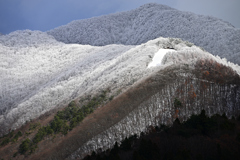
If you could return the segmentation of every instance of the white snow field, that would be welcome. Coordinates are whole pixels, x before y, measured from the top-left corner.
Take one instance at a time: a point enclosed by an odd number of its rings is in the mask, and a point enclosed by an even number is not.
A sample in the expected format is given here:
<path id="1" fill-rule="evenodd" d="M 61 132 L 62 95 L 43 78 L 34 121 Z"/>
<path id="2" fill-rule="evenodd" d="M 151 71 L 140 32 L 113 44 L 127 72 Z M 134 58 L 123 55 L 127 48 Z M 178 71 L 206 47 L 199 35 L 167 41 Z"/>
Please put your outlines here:
<path id="1" fill-rule="evenodd" d="M 97 17 L 81 20 L 76 20 L 66 25 L 54 29 L 47 32 L 48 34 L 53 35 L 56 39 L 65 43 L 73 43 L 94 45 L 100 46 L 112 44 L 139 45 L 153 39 L 160 37 L 171 37 L 183 39 L 203 48 L 207 51 L 215 55 L 225 58 L 234 63 L 240 64 L 240 28 L 236 28 L 229 23 L 213 17 L 194 14 L 194 13 L 180 11 L 167 6 L 153 3 L 142 6 L 134 10 Z"/>
<path id="2" fill-rule="evenodd" d="M 232 67 L 239 72 L 239 66 L 223 60 L 208 53 L 188 42 L 172 38 L 159 38 L 140 45 L 129 45 L 115 44 L 103 46 L 95 46 L 75 44 L 66 44 L 57 41 L 51 36 L 43 32 L 26 30 L 13 32 L 8 35 L 4 35 L 0 36 L 0 124 L 0 133 L 1 135 L 12 129 L 16 129 L 28 121 L 37 117 L 54 108 L 58 108 L 74 99 L 83 95 L 94 94 L 103 89 L 110 88 L 112 94 L 116 93 L 119 88 L 123 90 L 140 80 L 142 78 L 146 77 L 156 71 L 174 63 L 190 63 L 200 58 L 213 59 Z M 161 66 L 152 67 L 148 68 L 155 53 L 164 48 L 170 47 L 174 48 L 174 52 L 169 52 L 163 57 Z"/>
<path id="3" fill-rule="evenodd" d="M 151 62 L 149 63 L 148 68 L 153 67 L 160 66 L 162 64 L 162 60 L 165 55 L 169 52 L 175 52 L 175 50 L 171 49 L 159 49 L 159 51 L 154 54 L 154 57 L 153 57 Z"/>

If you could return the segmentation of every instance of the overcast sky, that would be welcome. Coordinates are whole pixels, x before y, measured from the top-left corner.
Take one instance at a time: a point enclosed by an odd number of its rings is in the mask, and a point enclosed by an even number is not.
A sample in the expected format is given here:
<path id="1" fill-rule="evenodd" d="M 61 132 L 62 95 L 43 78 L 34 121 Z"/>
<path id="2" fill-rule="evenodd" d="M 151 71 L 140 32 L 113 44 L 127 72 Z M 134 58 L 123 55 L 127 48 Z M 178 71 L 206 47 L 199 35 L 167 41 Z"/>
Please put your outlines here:
<path id="1" fill-rule="evenodd" d="M 193 12 L 198 14 L 209 15 L 222 19 L 229 22 L 236 27 L 240 29 L 240 0 L 0 0 L 0 33 L 6 34 L 16 30 L 22 30 L 26 29 L 46 31 L 52 29 L 61 25 L 67 24 L 73 20 L 90 18 L 92 17 L 134 9 L 144 4 L 153 2 L 161 4 L 164 4 L 182 11 L 188 11 Z"/>

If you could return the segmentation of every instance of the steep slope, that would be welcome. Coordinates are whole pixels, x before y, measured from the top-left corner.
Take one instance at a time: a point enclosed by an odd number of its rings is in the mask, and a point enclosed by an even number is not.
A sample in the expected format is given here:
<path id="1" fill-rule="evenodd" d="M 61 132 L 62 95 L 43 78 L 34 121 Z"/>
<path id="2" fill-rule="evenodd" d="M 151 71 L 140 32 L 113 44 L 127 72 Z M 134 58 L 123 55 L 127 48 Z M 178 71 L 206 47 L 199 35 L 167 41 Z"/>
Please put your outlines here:
<path id="1" fill-rule="evenodd" d="M 191 115 L 200 113 L 203 108 L 208 116 L 218 113 L 219 114 L 225 113 L 229 117 L 240 115 L 240 77 L 235 71 L 228 67 L 213 59 L 202 59 L 193 59 L 187 62 L 173 64 L 161 69 L 160 68 L 148 77 L 131 86 L 128 90 L 114 99 L 109 103 L 96 111 L 88 117 L 75 129 L 65 136 L 57 137 L 53 140 L 47 139 L 39 146 L 35 153 L 19 159 L 72 159 L 81 158 L 92 151 L 103 150 L 113 146 L 116 141 L 120 142 L 127 136 L 147 131 L 147 127 L 161 124 L 170 125 L 177 117 L 182 121 L 187 120 Z M 8 147 L 4 149 L 0 153 L 10 152 Z M 177 100 L 180 104 L 176 102 Z"/>
<path id="2" fill-rule="evenodd" d="M 1 77 L 0 100 L 1 104 L 0 113 L 1 134 L 6 133 L 10 129 L 14 129 L 18 128 L 27 121 L 29 121 L 55 108 L 60 108 L 74 99 L 86 95 L 93 95 L 109 87 L 113 95 L 119 90 L 123 91 L 141 78 L 151 74 L 156 68 L 147 68 L 152 59 L 151 58 L 159 49 L 173 47 L 178 51 L 177 53 L 182 53 L 181 51 L 192 53 L 196 51 L 204 54 L 199 54 L 199 56 L 212 56 L 202 51 L 198 47 L 194 46 L 190 43 L 182 41 L 178 39 L 168 39 L 160 38 L 138 46 L 115 45 L 111 45 L 99 47 L 95 46 L 72 44 L 67 45 L 56 41 L 53 37 L 38 31 L 17 31 L 8 35 L 0 36 L 0 55 L 1 59 L 0 63 Z"/>
<path id="3" fill-rule="evenodd" d="M 104 86 L 98 85 L 102 82 L 95 82 L 102 71 L 109 67 L 111 61 L 131 48 L 133 46 L 114 45 L 102 47 L 97 47 L 78 45 L 67 45 L 58 42 L 53 38 L 45 33 L 33 31 L 18 31 L 5 36 L 1 36 L 0 41 L 0 55 L 1 59 L 0 64 L 1 83 L 0 92 L 1 93 L 0 100 L 1 105 L 0 110 L 0 114 L 1 134 L 12 128 L 12 129 L 17 128 L 25 122 L 37 117 L 42 114 L 52 109 L 58 105 L 63 105 L 77 96 L 82 95 L 88 90 L 95 90 L 95 91 Z"/>
<path id="4" fill-rule="evenodd" d="M 5 73 L 1 82 L 7 86 L 6 90 L 1 90 L 1 101 L 5 103 L 5 97 L 12 96 L 9 102 L 15 102 L 15 97 L 20 97 L 18 102 L 14 106 L 10 106 L 6 112 L 1 115 L 1 133 L 6 133 L 9 128 L 17 128 L 23 124 L 28 120 L 33 119 L 46 112 L 54 108 L 60 108 L 63 103 L 69 103 L 72 99 L 88 95 L 93 95 L 104 89 L 109 89 L 113 96 L 121 88 L 122 93 L 105 106 L 96 110 L 94 113 L 82 121 L 78 127 L 65 136 L 58 136 L 53 140 L 46 138 L 39 146 L 35 153 L 27 157 L 21 156 L 17 158 L 24 159 L 60 159 L 81 157 L 99 148 L 106 149 L 112 146 L 116 141 L 120 141 L 127 136 L 145 131 L 147 126 L 161 123 L 170 125 L 174 119 L 178 116 L 181 121 L 187 119 L 192 113 L 199 113 L 201 109 L 205 109 L 208 115 L 226 112 L 227 116 L 234 116 L 239 115 L 240 98 L 240 91 L 239 66 L 235 65 L 208 53 L 188 42 L 181 41 L 180 39 L 166 38 L 158 38 L 141 45 L 135 46 L 113 45 L 100 47 L 86 46 L 74 44 L 67 45 L 60 43 L 49 37 L 49 38 L 56 46 L 49 47 L 43 43 L 29 48 L 11 44 L 9 48 L 7 41 L 1 44 L 5 52 L 1 53 L 5 60 L 1 62 L 1 73 Z M 174 48 L 174 51 L 166 52 L 161 61 L 160 66 L 152 67 L 150 65 L 156 55 L 167 48 Z M 48 37 L 46 33 L 39 32 L 23 31 L 21 34 L 17 33 L 16 36 L 23 34 L 30 39 L 36 37 Z M 14 151 L 10 145 L 0 149 L 1 155 L 12 156 Z M 175 98 L 181 102 L 182 106 L 174 106 Z M 19 82 L 19 77 L 26 81 L 23 89 L 21 86 L 22 82 Z M 36 85 L 43 81 L 46 81 L 41 85 Z M 21 63 L 20 58 L 26 58 Z M 38 67 L 44 70 L 36 70 Z M 33 90 L 31 86 L 37 86 Z M 25 93 L 27 97 L 21 97 Z M 9 58 L 3 55 L 8 54 Z M 36 60 L 33 58 L 37 56 Z M 42 65 L 46 67 L 39 67 Z M 5 75 L 11 76 L 10 78 Z"/>
<path id="5" fill-rule="evenodd" d="M 96 109 L 94 113 L 88 116 L 75 128 L 66 135 L 57 135 L 44 137 L 32 155 L 17 155 L 17 159 L 71 159 L 80 158 L 94 150 L 100 149 L 104 150 L 113 146 L 116 141 L 120 141 L 127 136 L 147 130 L 147 126 L 161 124 L 171 125 L 176 116 L 183 121 L 193 114 L 199 113 L 204 108 L 208 115 L 225 112 L 228 117 L 240 115 L 240 67 L 231 62 L 240 63 L 240 30 L 227 23 L 212 17 L 202 16 L 176 10 L 166 6 L 154 4 L 147 4 L 135 10 L 73 22 L 67 25 L 52 30 L 46 33 L 38 31 L 17 31 L 0 37 L 0 136 L 13 130 L 25 127 L 24 136 L 33 141 L 33 135 L 26 131 L 31 123 L 24 124 L 29 121 L 37 121 L 45 125 L 53 119 L 53 114 L 74 100 L 80 109 L 83 98 L 89 99 L 102 92 L 107 90 L 110 98 L 104 101 L 103 106 Z M 3 138 L 1 142 L 0 155 L 7 159 L 13 158 L 21 142 L 5 143 Z M 216 57 L 189 42 L 195 43 L 214 54 L 225 58 Z M 170 37 L 179 37 L 187 41 L 175 38 L 163 38 L 159 36 Z M 41 114 L 43 118 L 37 119 Z"/>
<path id="6" fill-rule="evenodd" d="M 115 144 L 113 148 L 106 151 L 102 151 L 95 152 L 90 156 L 86 156 L 83 160 L 101 160 L 110 159 L 129 160 L 144 159 L 149 160 L 184 159 L 227 159 L 240 159 L 239 149 L 240 143 L 240 116 L 237 120 L 235 119 L 227 119 L 225 115 L 214 114 L 210 117 L 206 116 L 204 110 L 198 115 L 193 115 L 186 121 L 181 124 L 177 118 L 171 127 L 168 127 L 163 125 L 154 127 L 154 126 L 149 127 L 147 132 L 142 134 L 138 138 L 135 134 L 125 139 L 119 144 Z"/>
<path id="7" fill-rule="evenodd" d="M 156 73 L 147 79 L 136 85 L 130 89 L 124 94 L 114 100 L 105 107 L 111 108 L 100 121 L 97 116 L 92 117 L 90 128 L 86 130 L 85 134 L 89 133 L 92 138 L 80 145 L 83 140 L 79 140 L 78 146 L 82 146 L 67 158 L 74 159 L 78 157 L 82 158 L 87 153 L 91 153 L 92 151 L 105 150 L 113 146 L 116 141 L 120 143 L 124 138 L 134 134 L 138 135 L 142 132 L 147 131 L 147 127 L 152 126 L 161 125 L 159 124 L 171 125 L 177 117 L 182 121 L 186 120 L 193 114 L 199 114 L 203 108 L 205 109 L 208 116 L 210 116 L 217 113 L 220 114 L 226 113 L 227 117 L 235 116 L 239 116 L 240 112 L 240 82 L 240 77 L 233 70 L 214 61 L 203 60 L 199 60 L 193 66 L 185 64 L 177 65 L 172 65 Z M 73 148 L 65 144 L 68 149 Z M 110 126 L 107 130 L 105 126 Z M 101 128 L 104 128 L 101 133 Z"/>
<path id="8" fill-rule="evenodd" d="M 73 43 L 95 45 L 100 46 L 112 44 L 138 45 L 159 37 L 173 37 L 182 39 L 193 43 L 203 48 L 214 55 L 218 55 L 223 58 L 227 58 L 229 61 L 240 64 L 240 29 L 234 27 L 230 24 L 214 17 L 199 15 L 192 13 L 179 11 L 164 5 L 154 4 L 146 4 L 134 10 L 103 16 L 82 20 L 76 20 L 64 26 L 59 27 L 49 31 L 47 33 L 54 36 L 59 41 L 66 43 Z"/>

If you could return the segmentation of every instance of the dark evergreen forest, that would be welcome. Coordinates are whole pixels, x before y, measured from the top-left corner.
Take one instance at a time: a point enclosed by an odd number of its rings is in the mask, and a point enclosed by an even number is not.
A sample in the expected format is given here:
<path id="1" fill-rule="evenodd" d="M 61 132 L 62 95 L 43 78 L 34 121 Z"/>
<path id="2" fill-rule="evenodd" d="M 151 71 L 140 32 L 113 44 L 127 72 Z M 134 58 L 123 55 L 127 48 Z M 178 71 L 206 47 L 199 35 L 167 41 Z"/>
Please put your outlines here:
<path id="1" fill-rule="evenodd" d="M 190 119 L 185 122 L 181 123 L 177 117 L 172 126 L 168 127 L 164 125 L 156 126 L 157 127 L 150 126 L 148 129 L 148 133 L 143 133 L 138 137 L 136 134 L 124 139 L 120 145 L 116 142 L 113 148 L 106 151 L 102 151 L 94 152 L 90 155 L 85 157 L 84 160 L 188 160 L 192 159 L 201 160 L 208 160 L 240 159 L 240 116 L 236 119 L 233 117 L 232 119 L 228 119 L 225 114 L 221 115 L 216 114 L 209 118 L 205 114 L 204 110 L 198 115 L 192 115 Z"/>

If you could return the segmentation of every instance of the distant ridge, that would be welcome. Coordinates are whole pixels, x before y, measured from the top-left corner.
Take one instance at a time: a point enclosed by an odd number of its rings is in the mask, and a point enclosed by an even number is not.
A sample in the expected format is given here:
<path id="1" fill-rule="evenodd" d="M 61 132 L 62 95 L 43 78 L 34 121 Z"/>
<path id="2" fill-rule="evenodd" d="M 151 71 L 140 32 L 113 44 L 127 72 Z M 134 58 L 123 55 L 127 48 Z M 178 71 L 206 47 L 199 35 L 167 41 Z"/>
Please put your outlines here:
<path id="1" fill-rule="evenodd" d="M 71 43 L 86 44 L 100 46 L 112 44 L 138 45 L 159 37 L 169 37 L 180 38 L 184 40 L 189 41 L 215 55 L 219 55 L 220 57 L 224 57 L 233 62 L 240 64 L 240 29 L 235 27 L 229 23 L 213 17 L 194 14 L 194 13 L 179 11 L 164 5 L 154 3 L 150 3 L 142 6 L 134 10 L 97 17 L 81 20 L 76 20 L 68 24 L 49 31 L 47 33 L 54 36 L 58 41 L 66 43 Z"/>

